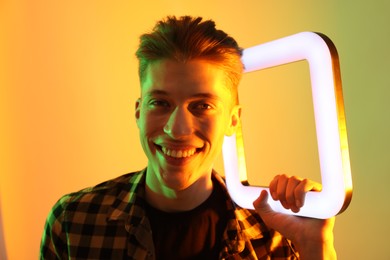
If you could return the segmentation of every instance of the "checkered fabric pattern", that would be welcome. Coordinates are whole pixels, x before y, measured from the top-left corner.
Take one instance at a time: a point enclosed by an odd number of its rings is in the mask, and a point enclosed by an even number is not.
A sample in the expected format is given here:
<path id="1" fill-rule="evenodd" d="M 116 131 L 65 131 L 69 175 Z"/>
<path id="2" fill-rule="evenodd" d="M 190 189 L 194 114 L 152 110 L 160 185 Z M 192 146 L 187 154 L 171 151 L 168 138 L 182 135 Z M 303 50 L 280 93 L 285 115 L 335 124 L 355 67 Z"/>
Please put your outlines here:
<path id="1" fill-rule="evenodd" d="M 93 187 L 63 196 L 53 207 L 47 219 L 41 243 L 40 259 L 134 259 L 138 260 L 145 259 L 155 259 L 152 232 L 145 210 L 145 179 L 146 169 L 141 171 L 127 174 Z M 223 188 L 225 194 L 228 211 L 228 224 L 222 240 L 223 247 L 220 253 L 220 259 L 299 259 L 291 242 L 275 231 L 267 228 L 259 216 L 254 211 L 241 208 L 233 203 L 227 191 L 223 180 L 217 173 L 213 172 L 213 176 Z"/>

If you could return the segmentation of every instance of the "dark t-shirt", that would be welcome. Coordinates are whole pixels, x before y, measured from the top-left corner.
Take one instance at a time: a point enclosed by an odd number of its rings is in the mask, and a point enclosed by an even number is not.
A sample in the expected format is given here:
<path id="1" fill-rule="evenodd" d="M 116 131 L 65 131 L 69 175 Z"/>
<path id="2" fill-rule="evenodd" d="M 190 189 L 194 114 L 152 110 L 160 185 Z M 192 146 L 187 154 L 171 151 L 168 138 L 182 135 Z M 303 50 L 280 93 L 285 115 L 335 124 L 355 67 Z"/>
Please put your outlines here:
<path id="1" fill-rule="evenodd" d="M 158 210 L 148 205 L 147 210 L 148 217 L 150 221 L 152 229 L 155 247 L 156 259 L 218 259 L 219 253 L 221 249 L 221 239 L 227 224 L 226 211 L 226 200 L 224 197 L 224 193 L 219 185 L 214 185 L 213 191 L 209 198 L 202 204 L 190 211 L 169 213 Z"/>

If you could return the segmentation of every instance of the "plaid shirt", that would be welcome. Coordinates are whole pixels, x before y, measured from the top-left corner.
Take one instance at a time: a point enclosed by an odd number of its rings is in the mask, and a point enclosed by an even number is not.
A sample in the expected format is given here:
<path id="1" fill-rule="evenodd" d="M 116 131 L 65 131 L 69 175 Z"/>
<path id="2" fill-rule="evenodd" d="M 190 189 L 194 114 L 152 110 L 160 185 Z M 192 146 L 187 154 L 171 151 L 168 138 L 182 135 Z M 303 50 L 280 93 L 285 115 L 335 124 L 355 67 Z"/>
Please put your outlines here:
<path id="1" fill-rule="evenodd" d="M 145 199 L 145 170 L 124 175 L 91 188 L 84 189 L 78 192 L 63 196 L 55 205 L 48 216 L 41 244 L 40 259 L 146 259 L 150 260 L 155 259 L 152 232 L 144 207 Z M 222 178 L 217 174 L 213 172 L 213 176 L 224 189 L 228 211 L 228 224 L 223 237 L 221 238 L 223 247 L 220 253 L 220 259 L 298 259 L 298 255 L 289 240 L 281 236 L 278 232 L 268 229 L 258 215 L 254 211 L 241 208 L 234 204 L 229 196 Z"/>

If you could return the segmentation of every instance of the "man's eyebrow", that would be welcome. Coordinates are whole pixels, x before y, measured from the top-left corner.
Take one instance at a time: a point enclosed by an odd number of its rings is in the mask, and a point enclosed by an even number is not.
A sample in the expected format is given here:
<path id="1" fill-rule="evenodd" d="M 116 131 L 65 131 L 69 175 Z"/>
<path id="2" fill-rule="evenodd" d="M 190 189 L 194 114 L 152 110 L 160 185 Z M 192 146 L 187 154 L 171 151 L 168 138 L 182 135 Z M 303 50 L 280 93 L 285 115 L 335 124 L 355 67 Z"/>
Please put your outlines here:
<path id="1" fill-rule="evenodd" d="M 167 96 L 169 95 L 168 92 L 167 92 L 163 90 L 153 90 L 148 92 L 144 95 L 147 96 L 163 95 Z"/>
<path id="2" fill-rule="evenodd" d="M 210 93 L 197 93 L 193 95 L 192 94 L 191 98 L 200 98 L 213 99 L 217 100 L 221 98 L 217 95 Z M 167 91 L 161 90 L 153 90 L 151 91 L 146 93 L 145 95 L 146 97 L 155 96 L 169 96 L 169 94 Z"/>
<path id="3" fill-rule="evenodd" d="M 198 93 L 194 95 L 191 97 L 196 98 L 200 98 L 213 99 L 217 100 L 221 98 L 217 95 L 209 93 Z"/>

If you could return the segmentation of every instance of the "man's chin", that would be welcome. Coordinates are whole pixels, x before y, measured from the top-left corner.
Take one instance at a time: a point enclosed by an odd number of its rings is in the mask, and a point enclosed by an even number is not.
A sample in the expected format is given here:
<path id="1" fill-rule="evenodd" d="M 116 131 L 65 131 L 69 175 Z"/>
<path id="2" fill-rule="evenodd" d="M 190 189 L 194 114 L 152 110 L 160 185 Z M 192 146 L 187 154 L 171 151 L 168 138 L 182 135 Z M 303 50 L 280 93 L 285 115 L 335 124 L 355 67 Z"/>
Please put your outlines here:
<path id="1" fill-rule="evenodd" d="M 183 178 L 186 174 L 186 173 L 175 171 L 170 171 L 163 173 L 161 177 L 164 185 L 164 186 L 170 189 L 177 191 L 181 191 L 187 189 L 192 183 L 187 179 L 189 178 Z"/>

